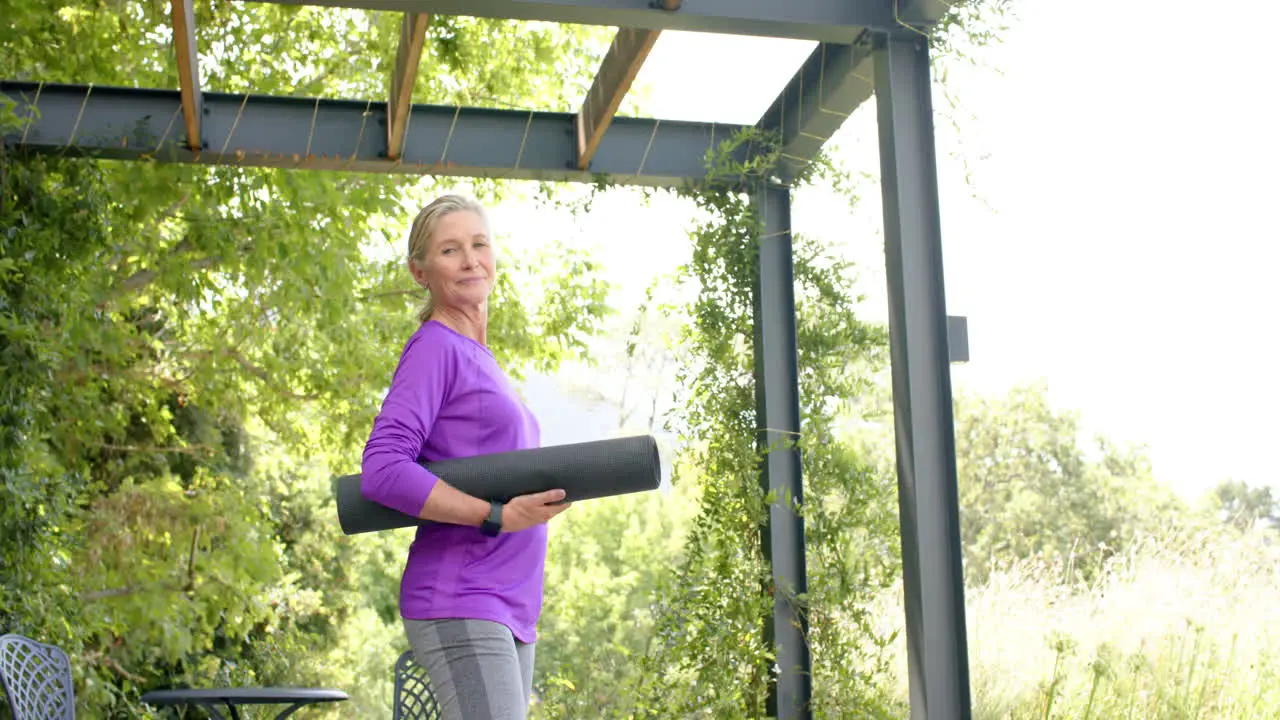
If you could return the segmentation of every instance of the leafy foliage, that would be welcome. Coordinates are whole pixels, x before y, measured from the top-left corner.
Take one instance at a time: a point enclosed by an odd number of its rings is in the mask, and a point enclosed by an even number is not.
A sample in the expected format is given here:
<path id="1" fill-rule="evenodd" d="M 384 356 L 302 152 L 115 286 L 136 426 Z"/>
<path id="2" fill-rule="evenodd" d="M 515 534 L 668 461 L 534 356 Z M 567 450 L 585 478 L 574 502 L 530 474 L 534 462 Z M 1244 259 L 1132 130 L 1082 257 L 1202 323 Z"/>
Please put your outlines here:
<path id="1" fill-rule="evenodd" d="M 109 162 L 7 154 L 0 158 L 0 369 L 5 419 L 0 450 L 0 627 L 62 645 L 74 659 L 82 717 L 135 714 L 138 693 L 159 684 L 230 682 L 338 685 L 356 690 L 348 709 L 380 715 L 389 699 L 387 680 L 401 639 L 394 598 L 406 536 L 346 539 L 336 527 L 328 481 L 333 472 L 349 472 L 412 323 L 418 292 L 403 268 L 403 232 L 433 183 L 385 177 Z M 393 14 L 239 3 L 200 4 L 197 16 L 204 86 L 217 90 L 379 97 L 399 31 Z M 8 8 L 0 37 L 0 76 L 171 88 L 176 82 L 167 41 L 168 3 L 25 2 Z M 563 106 L 589 82 L 588 59 L 600 46 L 602 30 L 457 19 L 433 22 L 426 60 L 448 70 L 420 73 L 415 100 Z M 605 286 L 593 278 L 591 259 L 551 249 L 547 258 L 512 258 L 493 302 L 492 343 L 513 372 L 549 368 L 580 352 L 605 312 Z M 554 290 L 532 303 L 525 292 L 532 267 Z M 534 57 L 566 69 L 555 77 L 508 59 Z M 472 190 L 491 200 L 505 188 L 483 183 Z"/>
<path id="2" fill-rule="evenodd" d="M 346 539 L 335 526 L 328 477 L 350 466 L 412 320 L 417 292 L 400 265 L 405 217 L 434 185 L 380 177 L 4 156 L 0 165 L 0 626 L 64 646 L 75 661 L 82 717 L 133 717 L 141 691 L 160 684 L 267 683 L 333 685 L 354 691 L 344 715 L 387 715 L 391 661 L 402 647 L 396 592 L 407 532 Z M 660 315 L 687 321 L 676 349 L 681 406 L 669 420 L 684 444 L 671 494 L 593 503 L 568 514 L 553 535 L 538 683 L 545 717 L 761 717 L 774 657 L 763 633 L 773 600 L 759 537 L 770 498 L 760 487 L 751 322 L 760 224 L 748 191 L 769 178 L 773 157 L 765 151 L 748 168 L 730 164 L 727 152 L 713 158 L 714 176 L 745 181 L 685 190 L 698 208 L 694 259 L 678 279 L 698 292 L 692 305 L 659 307 Z M 809 616 L 818 717 L 901 716 L 903 708 L 886 676 L 895 639 L 873 613 L 872 599 L 893 593 L 899 565 L 889 441 L 866 442 L 835 432 L 850 398 L 875 396 L 867 374 L 884 361 L 884 330 L 859 321 L 850 268 L 809 236 L 794 243 L 809 593 L 798 600 Z M 1000 580 L 1009 565 L 1035 562 L 1109 586 L 1145 535 L 1179 512 L 1140 457 L 1108 446 L 1080 447 L 1073 419 L 1050 410 L 1041 393 L 1025 389 L 1004 400 L 961 400 L 956 414 L 966 549 L 971 579 Z M 205 86 L 211 90 L 352 97 L 380 101 L 398 30 L 396 15 L 266 4 L 200 3 L 197 16 Z M 416 101 L 570 109 L 584 93 L 609 30 L 435 17 L 414 95 Z M 34 80 L 174 87 L 165 2 L 7 2 L 0 37 L 0 75 Z M 609 310 L 592 261 L 552 247 L 544 256 L 511 259 L 495 299 L 490 335 L 501 360 L 517 375 L 581 356 Z M 1180 657 L 1158 673 L 1130 672 L 1123 693 L 1096 700 L 1088 683 L 1071 688 L 1073 707 L 1118 709 L 1158 683 L 1152 712 L 1200 711 L 1210 693 L 1229 709 L 1243 694 L 1204 679 L 1179 687 L 1197 668 Z M 1273 499 L 1261 490 L 1225 483 L 1216 495 L 1224 518 L 1243 527 L 1276 516 Z M 963 18 L 1008 11 L 1010 1 L 975 3 L 933 39 L 947 51 L 961 34 L 980 45 L 993 37 Z M 1027 703 L 1041 717 L 1060 686 L 1055 670 L 1046 690 Z M 841 173 L 820 161 L 808 175 L 842 186 Z M 493 200 L 513 191 L 511 185 L 476 183 L 476 193 Z M 1257 678 L 1274 677 L 1274 651 L 1266 651 Z M 1216 583 L 1217 549 L 1199 571 Z M 771 138 L 750 134 L 736 140 L 770 148 Z M 535 272 L 548 291 L 528 293 Z M 1271 558 L 1274 548 L 1262 540 L 1256 557 Z M 1274 715 L 1269 694 L 1255 715 Z"/>
<path id="3" fill-rule="evenodd" d="M 653 637 L 656 591 L 679 554 L 691 514 L 696 506 L 689 486 L 631 497 L 608 498 L 579 505 L 552 525 L 546 581 L 547 592 L 540 634 L 536 675 L 540 718 L 608 717 L 626 705 L 644 676 L 641 662 Z"/>
<path id="4" fill-rule="evenodd" d="M 1280 500 L 1275 499 L 1270 486 L 1252 487 L 1243 481 L 1233 480 L 1225 480 L 1215 487 L 1211 496 L 1223 520 L 1241 529 L 1246 529 L 1262 524 L 1275 530 L 1280 530 Z"/>
<path id="5" fill-rule="evenodd" d="M 765 636 L 765 625 L 773 610 L 772 580 L 761 550 L 761 533 L 769 503 L 787 500 L 768 496 L 761 486 L 753 363 L 755 287 L 761 226 L 752 198 L 740 186 L 712 184 L 689 192 L 703 219 L 691 235 L 695 252 L 681 279 L 697 288 L 697 297 L 684 312 L 688 320 L 681 342 L 680 398 L 671 424 L 681 430 L 684 450 L 676 474 L 677 482 L 696 484 L 699 504 L 678 565 L 661 587 L 653 643 L 642 663 L 644 681 L 622 715 L 646 717 L 763 717 L 774 653 Z M 808 498 L 804 507 L 811 577 L 808 597 L 795 598 L 810 614 L 818 713 L 843 718 L 855 707 L 875 707 L 879 701 L 870 679 L 843 670 L 849 652 L 873 653 L 877 642 L 858 604 L 893 578 L 896 561 L 889 540 L 897 530 L 886 484 L 830 433 L 834 414 L 864 383 L 857 360 L 880 357 L 886 339 L 883 330 L 857 320 L 850 268 L 810 238 L 794 237 L 802 426 L 799 441 Z M 748 168 L 726 164 L 732 143 L 712 160 L 713 177 L 767 178 L 772 167 L 770 137 L 748 133 L 736 139 L 766 149 Z M 812 172 L 835 172 L 820 162 Z"/>
<path id="6" fill-rule="evenodd" d="M 1105 438 L 1084 438 L 1077 415 L 1052 407 L 1043 384 L 1016 386 L 1005 395 L 986 397 L 960 391 L 954 400 L 954 410 L 962 544 L 966 577 L 970 583 L 984 583 L 990 574 L 1012 563 L 1033 559 L 1063 564 L 1075 581 L 1092 582 L 1107 559 L 1141 539 L 1187 522 L 1187 507 L 1166 487 L 1154 478 L 1149 460 L 1137 449 L 1119 447 Z M 866 422 L 850 430 L 852 441 L 886 473 L 894 468 L 889 392 L 884 386 L 863 396 L 858 416 Z"/>
<path id="7" fill-rule="evenodd" d="M 1094 576 L 1106 558 L 1138 538 L 1157 532 L 1174 517 L 1179 504 L 1170 492 L 1154 481 L 1148 461 L 1138 454 L 1124 451 L 1101 439 L 1095 447 L 1081 446 L 1076 418 L 1050 408 L 1042 387 L 1020 387 L 1001 399 L 966 398 L 956 404 L 957 461 L 961 478 L 962 538 L 968 572 L 976 582 L 984 578 L 994 564 L 1006 559 L 1040 557 L 1063 561 L 1087 581 Z"/>

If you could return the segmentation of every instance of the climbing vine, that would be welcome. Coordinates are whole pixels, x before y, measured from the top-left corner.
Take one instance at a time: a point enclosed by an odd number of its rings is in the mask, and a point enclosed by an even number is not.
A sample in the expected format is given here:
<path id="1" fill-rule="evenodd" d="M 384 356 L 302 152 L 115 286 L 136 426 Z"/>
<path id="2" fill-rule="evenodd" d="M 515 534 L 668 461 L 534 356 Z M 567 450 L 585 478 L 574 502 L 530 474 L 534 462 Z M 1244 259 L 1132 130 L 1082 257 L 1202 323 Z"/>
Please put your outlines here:
<path id="1" fill-rule="evenodd" d="M 753 362 L 753 303 L 761 225 L 750 191 L 760 182 L 775 181 L 778 154 L 773 137 L 752 129 L 717 150 L 707 183 L 680 191 L 694 201 L 703 219 L 692 231 L 693 257 L 680 274 L 681 282 L 694 283 L 698 294 L 684 310 L 690 318 L 681 341 L 685 361 L 676 382 L 682 397 L 671 423 L 682 430 L 684 449 L 675 481 L 698 483 L 701 503 L 680 560 L 658 601 L 657 622 L 631 715 L 642 717 L 765 717 L 774 656 L 764 630 L 773 608 L 769 570 L 761 549 L 761 535 L 770 501 L 761 485 Z M 804 472 L 809 592 L 796 600 L 809 614 L 816 716 L 825 717 L 875 716 L 888 713 L 888 701 L 878 693 L 875 677 L 886 669 L 876 660 L 888 638 L 879 637 L 867 621 L 866 600 L 889 584 L 897 573 L 896 516 L 890 485 L 841 442 L 834 431 L 841 409 L 865 387 L 867 371 L 882 360 L 888 340 L 884 329 L 858 319 L 851 266 L 813 238 L 795 234 L 793 241 L 802 426 L 798 442 Z M 794 188 L 819 180 L 839 186 L 848 179 L 824 158 L 811 164 L 792 184 Z M 744 143 L 751 147 L 747 164 L 733 159 Z"/>

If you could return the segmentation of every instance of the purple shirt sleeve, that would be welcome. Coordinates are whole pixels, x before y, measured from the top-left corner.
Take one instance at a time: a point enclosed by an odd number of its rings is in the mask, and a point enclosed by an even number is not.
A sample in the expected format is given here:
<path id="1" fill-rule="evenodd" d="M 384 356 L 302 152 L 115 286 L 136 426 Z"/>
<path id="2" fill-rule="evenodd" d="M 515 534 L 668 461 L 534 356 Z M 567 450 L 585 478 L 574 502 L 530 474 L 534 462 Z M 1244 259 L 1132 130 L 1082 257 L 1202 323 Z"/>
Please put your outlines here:
<path id="1" fill-rule="evenodd" d="M 363 453 L 361 491 L 366 498 L 417 518 L 438 478 L 417 462 L 447 395 L 454 370 L 452 355 L 447 348 L 423 338 L 418 332 L 407 343 Z"/>

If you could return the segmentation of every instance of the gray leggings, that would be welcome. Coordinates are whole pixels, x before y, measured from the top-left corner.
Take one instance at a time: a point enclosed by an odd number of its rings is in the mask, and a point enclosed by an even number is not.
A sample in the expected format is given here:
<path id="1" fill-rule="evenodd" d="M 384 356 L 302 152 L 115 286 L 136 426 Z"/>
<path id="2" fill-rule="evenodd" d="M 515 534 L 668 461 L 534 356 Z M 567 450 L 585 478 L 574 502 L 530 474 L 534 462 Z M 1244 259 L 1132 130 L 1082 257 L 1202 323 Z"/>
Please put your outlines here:
<path id="1" fill-rule="evenodd" d="M 525 720 L 531 695 L 535 652 L 534 645 L 518 642 L 507 627 L 495 622 L 467 619 L 421 620 L 403 619 L 416 661 L 425 669 L 445 720 Z"/>

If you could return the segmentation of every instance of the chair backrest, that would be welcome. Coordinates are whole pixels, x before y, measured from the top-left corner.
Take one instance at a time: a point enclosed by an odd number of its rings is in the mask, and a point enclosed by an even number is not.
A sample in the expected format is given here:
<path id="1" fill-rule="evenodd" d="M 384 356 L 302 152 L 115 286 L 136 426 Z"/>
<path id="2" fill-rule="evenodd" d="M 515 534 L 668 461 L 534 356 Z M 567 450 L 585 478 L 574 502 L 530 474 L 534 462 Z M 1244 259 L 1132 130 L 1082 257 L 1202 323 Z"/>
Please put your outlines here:
<path id="1" fill-rule="evenodd" d="M 395 665 L 395 674 L 393 713 L 393 720 L 439 720 L 442 716 L 438 703 L 431 689 L 425 669 L 415 661 L 412 650 L 408 650 L 401 655 Z"/>
<path id="2" fill-rule="evenodd" d="M 20 635 L 9 634 L 0 636 L 0 680 L 15 720 L 75 720 L 75 707 L 73 678 L 68 656 L 57 647 L 40 643 Z"/>

